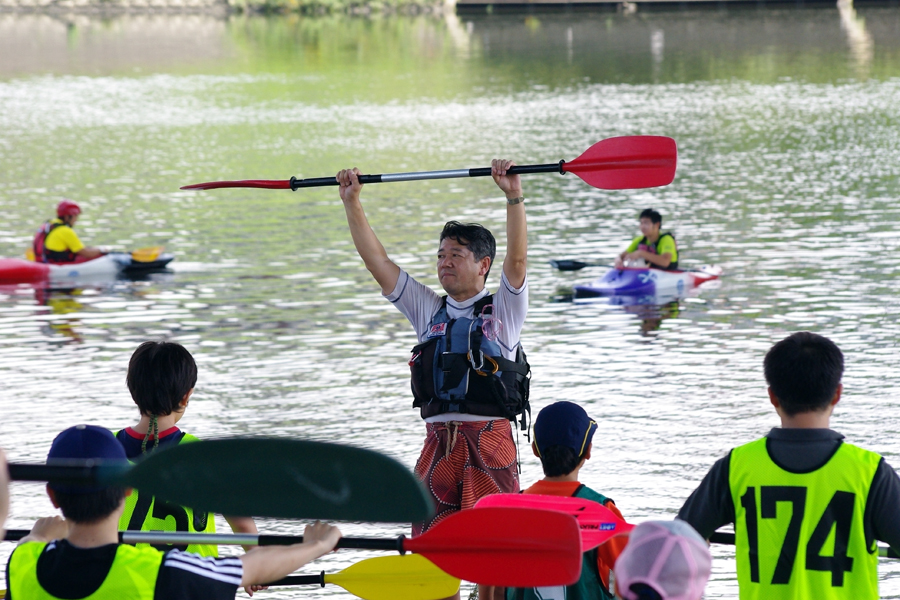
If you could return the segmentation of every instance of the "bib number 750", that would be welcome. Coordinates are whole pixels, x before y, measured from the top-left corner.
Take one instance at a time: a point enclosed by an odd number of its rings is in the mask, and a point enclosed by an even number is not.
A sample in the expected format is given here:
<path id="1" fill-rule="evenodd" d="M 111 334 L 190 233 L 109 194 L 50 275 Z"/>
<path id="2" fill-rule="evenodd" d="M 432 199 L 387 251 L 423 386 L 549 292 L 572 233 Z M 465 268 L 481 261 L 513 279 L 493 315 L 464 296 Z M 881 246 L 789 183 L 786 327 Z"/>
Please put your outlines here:
<path id="1" fill-rule="evenodd" d="M 854 493 L 838 491 L 833 495 L 806 544 L 805 565 L 806 570 L 831 572 L 832 587 L 843 587 L 844 572 L 852 572 L 853 560 L 847 554 L 854 509 Z M 801 526 L 805 513 L 807 488 L 800 486 L 760 486 L 761 519 L 776 519 L 779 503 L 791 503 L 792 509 L 790 520 L 771 581 L 772 584 L 788 584 L 794 567 L 800 541 Z M 749 487 L 740 500 L 746 514 L 746 524 L 749 547 L 749 557 L 751 581 L 760 583 L 758 517 L 755 487 Z M 833 556 L 822 556 L 821 551 L 833 527 L 835 529 Z"/>

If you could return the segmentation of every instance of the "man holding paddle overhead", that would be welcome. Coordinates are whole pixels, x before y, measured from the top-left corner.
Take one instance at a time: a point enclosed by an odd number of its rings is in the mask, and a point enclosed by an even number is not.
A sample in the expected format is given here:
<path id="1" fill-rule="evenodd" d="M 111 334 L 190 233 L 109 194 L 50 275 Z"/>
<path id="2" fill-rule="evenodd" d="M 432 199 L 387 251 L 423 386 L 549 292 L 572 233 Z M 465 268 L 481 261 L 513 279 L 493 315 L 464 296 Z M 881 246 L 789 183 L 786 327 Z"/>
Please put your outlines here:
<path id="1" fill-rule="evenodd" d="M 216 559 L 174 549 L 164 553 L 149 546 L 141 548 L 118 543 L 117 525 L 129 490 L 114 486 L 49 483 L 46 490 L 54 505 L 62 509 L 65 520 L 55 517 L 40 519 L 12 553 L 7 566 L 8 600 L 92 598 L 162 600 L 210 600 L 234 598 L 238 587 L 278 580 L 310 561 L 331 551 L 341 537 L 338 528 L 317 522 L 305 529 L 303 543 L 258 549 L 239 557 Z M 101 460 L 104 464 L 127 463 L 125 452 L 110 431 L 97 426 L 79 425 L 63 431 L 54 441 L 48 454 L 48 464 L 65 464 L 71 461 Z"/>
<path id="2" fill-rule="evenodd" d="M 677 514 L 708 540 L 718 527 L 733 522 L 735 526 L 737 573 L 741 600 L 873 600 L 878 598 L 877 554 L 875 540 L 885 541 L 895 549 L 900 548 L 900 478 L 880 455 L 842 441 L 844 436 L 829 428 L 831 414 L 841 398 L 844 361 L 841 351 L 830 339 L 808 332 L 797 332 L 774 345 L 763 360 L 769 400 L 781 419 L 781 428 L 773 428 L 766 437 L 738 447 L 716 463 Z"/>
<path id="3" fill-rule="evenodd" d="M 496 243 L 490 231 L 480 225 L 448 221 L 441 234 L 437 257 L 437 276 L 447 295 L 442 297 L 404 272 L 391 260 L 369 224 L 360 201 L 359 170 L 345 169 L 336 176 L 355 247 L 387 298 L 411 321 L 419 340 L 410 360 L 414 401 L 426 423 L 427 438 L 415 470 L 435 499 L 436 516 L 413 529 L 418 534 L 455 511 L 472 507 L 479 498 L 490 493 L 519 491 L 516 451 L 509 424 L 526 411 L 529 369 L 518 341 L 529 303 L 526 270 L 527 233 L 524 200 L 519 176 L 506 173 L 515 164 L 508 160 L 493 160 L 491 177 L 506 196 L 508 245 L 497 293 L 492 295 L 484 286 L 495 257 Z M 484 589 L 481 600 L 492 600 Z"/>

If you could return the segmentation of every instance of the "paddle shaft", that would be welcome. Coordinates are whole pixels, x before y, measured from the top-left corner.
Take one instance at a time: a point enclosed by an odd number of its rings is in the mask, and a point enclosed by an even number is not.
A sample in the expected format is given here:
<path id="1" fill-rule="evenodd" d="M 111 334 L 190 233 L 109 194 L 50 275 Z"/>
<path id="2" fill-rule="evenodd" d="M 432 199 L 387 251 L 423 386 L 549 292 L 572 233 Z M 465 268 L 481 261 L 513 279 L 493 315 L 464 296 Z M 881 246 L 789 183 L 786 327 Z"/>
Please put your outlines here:
<path id="1" fill-rule="evenodd" d="M 303 542 L 303 536 L 293 536 L 254 534 L 216 534 L 148 531 L 120 531 L 118 534 L 120 543 L 133 544 L 137 543 L 191 545 L 197 544 L 220 545 L 265 546 L 298 544 Z M 336 548 L 395 551 L 405 554 L 403 542 L 406 538 L 402 535 L 392 539 L 343 537 L 337 544 Z M 29 530 L 8 530 L 3 541 L 18 541 L 29 534 Z"/>
<path id="2" fill-rule="evenodd" d="M 129 471 L 129 466 L 103 465 L 96 464 L 92 461 L 82 461 L 84 465 L 60 465 L 22 464 L 10 463 L 8 466 L 10 479 L 16 481 L 52 481 L 60 483 L 93 485 L 102 482 L 106 483 L 117 475 Z"/>
<path id="3" fill-rule="evenodd" d="M 726 545 L 735 545 L 735 534 L 728 532 L 714 532 L 708 540 L 712 543 L 716 543 Z M 900 558 L 900 553 L 897 553 L 892 547 L 880 545 L 876 547 L 879 557 L 896 559 Z"/>
<path id="4" fill-rule="evenodd" d="M 359 175 L 360 184 L 382 183 L 425 180 L 491 176 L 492 171 L 491 167 L 479 168 L 384 174 L 368 175 Z M 508 175 L 556 172 L 564 175 L 564 160 L 556 163 L 537 165 L 530 165 L 514 166 L 507 170 Z M 291 190 L 295 191 L 301 188 L 332 186 L 339 185 L 335 177 L 327 177 L 303 179 L 292 177 L 289 181 Z"/>

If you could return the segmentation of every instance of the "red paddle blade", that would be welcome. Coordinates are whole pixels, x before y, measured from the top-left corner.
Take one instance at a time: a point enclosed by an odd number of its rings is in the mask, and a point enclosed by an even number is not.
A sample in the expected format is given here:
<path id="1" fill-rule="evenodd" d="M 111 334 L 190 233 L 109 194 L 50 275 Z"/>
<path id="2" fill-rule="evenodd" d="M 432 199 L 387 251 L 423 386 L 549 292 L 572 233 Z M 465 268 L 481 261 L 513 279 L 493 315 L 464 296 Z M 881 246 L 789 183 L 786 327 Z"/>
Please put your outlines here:
<path id="1" fill-rule="evenodd" d="M 485 508 L 477 510 L 464 510 L 445 519 L 420 536 L 406 541 L 404 545 L 406 550 L 422 554 L 445 572 L 458 578 L 485 585 L 516 587 L 531 587 L 568 585 L 576 582 L 580 577 L 582 557 L 579 526 L 573 517 L 558 512 L 519 508 Z"/>
<path id="2" fill-rule="evenodd" d="M 563 163 L 562 170 L 573 173 L 590 185 L 602 189 L 636 189 L 669 185 L 674 180 L 677 158 L 677 149 L 674 139 L 661 136 L 627 136 L 610 138 L 596 143 L 573 161 Z"/>
<path id="3" fill-rule="evenodd" d="M 204 190 L 224 188 L 252 188 L 275 189 L 291 189 L 291 185 L 290 180 L 238 180 L 236 181 L 222 181 L 201 183 L 183 186 L 179 189 L 186 190 Z"/>
<path id="4" fill-rule="evenodd" d="M 606 542 L 612 537 L 630 532 L 634 527 L 623 520 L 605 506 L 590 500 L 573 497 L 565 497 L 531 494 L 493 494 L 480 499 L 474 507 L 480 509 L 490 507 L 513 507 L 555 511 L 570 515 L 576 519 L 581 530 L 581 551 L 586 552 Z"/>

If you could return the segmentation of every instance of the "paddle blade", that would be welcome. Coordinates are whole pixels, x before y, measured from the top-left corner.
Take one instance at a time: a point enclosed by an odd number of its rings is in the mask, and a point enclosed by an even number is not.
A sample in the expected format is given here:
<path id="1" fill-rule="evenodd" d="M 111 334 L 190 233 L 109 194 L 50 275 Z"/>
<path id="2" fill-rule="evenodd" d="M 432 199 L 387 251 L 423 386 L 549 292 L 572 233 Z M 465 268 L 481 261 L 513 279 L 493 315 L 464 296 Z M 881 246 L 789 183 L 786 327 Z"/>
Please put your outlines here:
<path id="1" fill-rule="evenodd" d="M 404 549 L 423 554 L 442 570 L 458 578 L 485 585 L 516 587 L 532 587 L 566 585 L 576 582 L 580 577 L 582 558 L 579 526 L 573 517 L 557 512 L 520 508 L 485 508 L 476 510 L 464 510 L 441 521 L 421 536 L 404 541 Z"/>
<path id="2" fill-rule="evenodd" d="M 235 438 L 181 444 L 151 453 L 126 475 L 127 485 L 177 504 L 228 515 L 408 523 L 425 520 L 432 512 L 432 502 L 412 472 L 395 460 L 373 451 L 330 443 L 271 438 Z"/>
<path id="3" fill-rule="evenodd" d="M 325 575 L 324 582 L 338 585 L 353 594 L 366 600 L 437 600 L 452 596 L 459 590 L 460 580 L 444 572 L 423 556 L 415 554 L 400 556 L 388 556 L 369 559 L 357 563 L 333 575 Z"/>
<path id="4" fill-rule="evenodd" d="M 479 509 L 491 507 L 513 507 L 546 510 L 561 512 L 572 516 L 576 519 L 581 530 L 581 551 L 586 552 L 606 542 L 612 537 L 630 532 L 635 526 L 627 523 L 606 507 L 594 501 L 575 497 L 566 497 L 530 494 L 493 494 L 482 498 L 476 503 L 475 508 Z"/>
<path id="5" fill-rule="evenodd" d="M 675 142 L 672 138 L 660 136 L 628 136 L 605 139 L 595 144 L 573 161 L 563 163 L 561 170 L 575 174 L 587 183 L 601 189 L 636 189 L 669 185 L 674 180 L 677 158 L 677 150 Z"/>
<path id="6" fill-rule="evenodd" d="M 164 245 L 152 247 L 140 248 L 131 252 L 132 259 L 137 262 L 154 262 L 165 249 Z"/>
<path id="7" fill-rule="evenodd" d="M 237 180 L 235 181 L 221 181 L 200 183 L 183 186 L 179 189 L 186 190 L 206 190 L 224 188 L 252 188 L 275 189 L 291 189 L 291 184 L 290 180 Z"/>
<path id="8" fill-rule="evenodd" d="M 551 259 L 550 262 L 551 266 L 561 271 L 575 271 L 583 269 L 587 267 L 598 266 L 593 264 L 574 260 L 567 260 L 563 259 L 555 260 Z"/>

